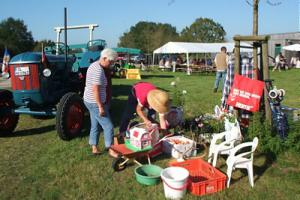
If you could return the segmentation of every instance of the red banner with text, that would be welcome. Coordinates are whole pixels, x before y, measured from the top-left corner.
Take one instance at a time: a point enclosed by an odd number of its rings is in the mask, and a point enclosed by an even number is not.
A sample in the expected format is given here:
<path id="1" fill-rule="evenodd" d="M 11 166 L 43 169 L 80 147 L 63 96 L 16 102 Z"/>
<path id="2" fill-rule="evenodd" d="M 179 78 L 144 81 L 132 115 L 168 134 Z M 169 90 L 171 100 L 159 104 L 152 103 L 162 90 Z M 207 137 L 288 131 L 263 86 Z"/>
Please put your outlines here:
<path id="1" fill-rule="evenodd" d="M 261 98 L 263 94 L 264 82 L 262 81 L 257 80 L 253 80 L 249 78 L 241 76 L 242 75 L 235 74 L 233 83 L 227 102 L 227 104 L 231 106 L 249 111 L 255 112 L 259 110 L 259 105 Z"/>

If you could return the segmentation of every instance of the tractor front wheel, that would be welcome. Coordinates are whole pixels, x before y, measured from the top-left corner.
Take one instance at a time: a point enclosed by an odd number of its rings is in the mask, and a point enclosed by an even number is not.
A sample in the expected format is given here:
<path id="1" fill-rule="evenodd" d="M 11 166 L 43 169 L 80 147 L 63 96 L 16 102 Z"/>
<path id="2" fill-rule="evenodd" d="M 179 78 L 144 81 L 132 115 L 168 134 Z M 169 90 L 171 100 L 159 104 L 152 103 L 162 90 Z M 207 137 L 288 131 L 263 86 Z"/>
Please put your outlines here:
<path id="1" fill-rule="evenodd" d="M 84 115 L 85 109 L 82 98 L 76 93 L 70 93 L 72 92 L 65 94 L 61 99 L 59 103 L 57 108 L 56 123 L 56 127 L 59 137 L 63 140 L 69 140 L 81 134 L 84 122 Z"/>
<path id="2" fill-rule="evenodd" d="M 12 134 L 17 125 L 19 119 L 19 115 L 14 113 L 13 114 L 14 105 L 13 96 L 11 92 L 7 90 L 0 90 L 0 135 L 7 135 Z"/>

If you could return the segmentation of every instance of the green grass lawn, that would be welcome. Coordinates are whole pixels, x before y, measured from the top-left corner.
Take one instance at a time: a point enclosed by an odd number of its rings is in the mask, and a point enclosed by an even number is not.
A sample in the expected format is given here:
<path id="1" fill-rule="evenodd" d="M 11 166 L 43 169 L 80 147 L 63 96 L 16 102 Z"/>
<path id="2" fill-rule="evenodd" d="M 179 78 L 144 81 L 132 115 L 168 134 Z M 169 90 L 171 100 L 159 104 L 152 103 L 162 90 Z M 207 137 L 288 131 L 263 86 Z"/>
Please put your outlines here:
<path id="1" fill-rule="evenodd" d="M 0 199 L 164 199 L 162 182 L 155 186 L 143 186 L 136 182 L 134 175 L 134 170 L 137 165 L 129 165 L 123 172 L 114 172 L 111 167 L 112 159 L 105 153 L 96 157 L 91 155 L 88 143 L 88 116 L 87 125 L 83 137 L 74 139 L 68 142 L 60 140 L 56 133 L 55 126 L 55 119 L 42 120 L 22 115 L 14 135 L 7 137 L 0 137 Z M 236 170 L 233 175 L 233 179 L 230 188 L 218 193 L 205 196 L 202 199 L 300 199 L 300 155 L 296 153 L 286 152 L 276 157 L 257 152 L 254 159 L 255 188 L 251 188 L 245 171 Z M 197 74 L 190 76 L 181 73 L 161 72 L 143 73 L 143 81 L 149 81 L 162 88 L 171 91 L 171 81 L 177 80 L 179 89 L 187 90 L 185 109 L 187 117 L 207 112 L 212 113 L 215 104 L 220 104 L 221 92 L 213 93 L 214 75 Z M 290 70 L 286 72 L 271 72 L 271 78 L 275 79 L 275 86 L 286 89 L 286 97 L 282 104 L 300 108 L 300 70 Z M 120 118 L 126 102 L 126 96 L 129 88 L 135 81 L 120 79 L 113 79 L 112 119 L 117 133 Z M 170 159 L 163 156 L 152 159 L 153 163 L 162 167 L 167 167 Z M 225 159 L 221 159 L 217 166 L 221 171 L 226 172 Z M 197 199 L 197 197 L 187 194 L 185 199 Z M 102 134 L 100 140 L 101 148 L 104 148 Z"/>

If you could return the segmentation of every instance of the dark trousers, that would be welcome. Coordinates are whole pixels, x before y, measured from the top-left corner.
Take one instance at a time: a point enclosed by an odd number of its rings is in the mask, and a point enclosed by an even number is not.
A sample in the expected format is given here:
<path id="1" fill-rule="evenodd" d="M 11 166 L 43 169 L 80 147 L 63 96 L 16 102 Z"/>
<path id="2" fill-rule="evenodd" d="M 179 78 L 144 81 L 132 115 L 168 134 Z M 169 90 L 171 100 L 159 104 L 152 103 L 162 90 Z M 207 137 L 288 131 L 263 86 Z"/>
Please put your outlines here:
<path id="1" fill-rule="evenodd" d="M 129 92 L 126 108 L 123 113 L 120 124 L 119 133 L 120 135 L 125 136 L 125 133 L 128 127 L 130 120 L 134 118 L 136 116 L 134 115 L 136 112 L 136 108 L 138 104 L 137 98 L 136 98 L 134 89 L 133 87 L 130 93 Z M 148 109 L 147 117 L 149 120 L 154 122 L 155 120 L 155 114 L 156 112 L 152 109 Z"/>

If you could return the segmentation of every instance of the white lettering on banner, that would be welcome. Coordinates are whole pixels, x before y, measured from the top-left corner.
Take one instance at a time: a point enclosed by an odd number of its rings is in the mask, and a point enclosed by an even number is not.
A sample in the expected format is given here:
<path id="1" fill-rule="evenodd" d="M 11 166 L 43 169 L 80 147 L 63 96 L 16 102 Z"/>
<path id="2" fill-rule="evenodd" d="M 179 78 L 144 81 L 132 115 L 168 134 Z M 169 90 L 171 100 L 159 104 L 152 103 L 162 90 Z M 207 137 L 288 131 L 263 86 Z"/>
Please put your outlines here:
<path id="1" fill-rule="evenodd" d="M 256 94 L 251 94 L 252 99 L 253 98 L 260 99 L 260 96 Z"/>
<path id="2" fill-rule="evenodd" d="M 239 93 L 239 89 L 234 88 L 233 93 L 233 95 L 238 95 Z"/>
<path id="3" fill-rule="evenodd" d="M 236 107 L 246 110 L 249 110 L 254 107 L 252 106 L 246 105 L 239 102 L 236 102 L 235 108 Z"/>
<path id="4" fill-rule="evenodd" d="M 250 99 L 250 97 L 252 98 L 259 99 L 262 97 L 256 94 L 251 93 L 243 90 L 240 90 L 236 88 L 234 88 L 233 93 L 232 97 L 233 96 L 238 96 L 248 99 Z"/>
<path id="5" fill-rule="evenodd" d="M 240 92 L 239 96 L 244 98 L 249 99 L 249 95 L 247 94 L 250 94 L 244 91 L 240 91 Z"/>

